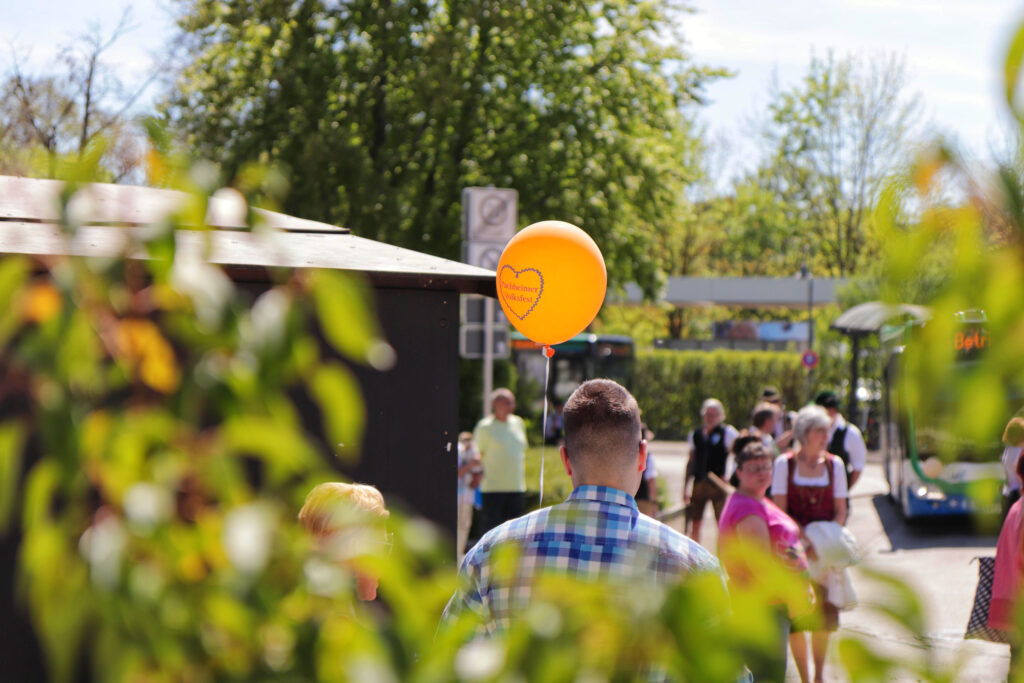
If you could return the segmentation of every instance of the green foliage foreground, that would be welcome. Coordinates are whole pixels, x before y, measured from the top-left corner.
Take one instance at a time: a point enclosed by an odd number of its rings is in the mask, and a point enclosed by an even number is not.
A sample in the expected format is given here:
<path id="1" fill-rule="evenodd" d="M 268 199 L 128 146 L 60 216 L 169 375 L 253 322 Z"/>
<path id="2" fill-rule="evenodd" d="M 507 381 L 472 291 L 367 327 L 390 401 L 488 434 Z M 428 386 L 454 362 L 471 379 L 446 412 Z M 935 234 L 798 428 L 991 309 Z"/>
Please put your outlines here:
<path id="1" fill-rule="evenodd" d="M 124 254 L 146 254 L 143 260 L 54 258 L 38 264 L 14 257 L 0 260 L 0 338 L 9 385 L 28 399 L 0 425 L 0 520 L 8 533 L 21 529 L 17 589 L 45 654 L 51 679 L 66 682 L 86 662 L 96 680 L 579 681 L 633 680 L 655 670 L 682 681 L 734 680 L 744 663 L 771 646 L 771 605 L 801 592 L 800 583 L 751 550 L 745 557 L 763 569 L 754 583 L 733 590 L 731 599 L 701 578 L 663 590 L 648 586 L 610 586 L 549 577 L 537 587 L 537 601 L 507 635 L 483 642 L 468 639 L 477 626 L 470 614 L 439 628 L 439 617 L 456 584 L 450 546 L 436 528 L 419 519 L 392 516 L 393 549 L 353 547 L 345 564 L 320 554 L 294 520 L 302 498 L 312 485 L 337 476 L 327 467 L 331 443 L 359 443 L 363 409 L 355 382 L 337 355 L 355 363 L 372 363 L 382 344 L 363 284 L 337 272 L 282 273 L 252 302 L 217 267 L 175 253 L 175 231 L 202 224 L 207 196 L 195 178 L 154 163 L 163 183 L 195 192 L 177 214 L 150 230 L 132 232 Z M 926 680 L 948 680 L 931 666 L 928 652 L 894 662 L 854 636 L 841 636 L 838 651 L 851 677 L 884 677 L 900 670 Z M 888 578 L 903 598 L 884 608 L 915 638 L 922 639 L 923 617 L 913 592 Z M 352 568 L 378 574 L 383 607 L 354 599 Z M 309 395 L 320 412 L 325 434 L 307 432 L 294 398 Z M 79 226 L 67 218 L 63 226 L 71 238 Z M 62 198 L 69 202 L 78 188 L 72 182 Z M 329 350 L 312 333 L 320 328 Z"/>

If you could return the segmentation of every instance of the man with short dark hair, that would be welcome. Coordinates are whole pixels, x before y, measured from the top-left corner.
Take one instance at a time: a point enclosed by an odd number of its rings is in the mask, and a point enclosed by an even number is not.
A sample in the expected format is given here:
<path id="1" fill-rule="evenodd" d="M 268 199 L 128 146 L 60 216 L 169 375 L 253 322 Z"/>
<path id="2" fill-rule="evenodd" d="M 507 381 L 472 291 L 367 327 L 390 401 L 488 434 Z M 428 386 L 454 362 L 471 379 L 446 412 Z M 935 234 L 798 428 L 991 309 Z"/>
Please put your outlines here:
<path id="1" fill-rule="evenodd" d="M 447 619 L 467 608 L 479 614 L 486 634 L 502 630 L 529 605 L 535 580 L 545 572 L 587 579 L 653 582 L 664 586 L 698 570 L 721 573 L 717 560 L 697 544 L 676 531 L 638 512 L 634 498 L 646 465 L 647 446 L 641 435 L 639 407 L 627 390 L 611 380 L 599 379 L 583 383 L 564 406 L 565 440 L 559 454 L 575 488 L 565 502 L 533 512 L 491 530 L 469 551 L 460 569 L 461 584 L 444 611 Z M 507 544 L 518 546 L 517 567 L 496 572 L 491 563 L 496 549 Z"/>
<path id="2" fill-rule="evenodd" d="M 867 449 L 862 434 L 857 426 L 847 422 L 838 410 L 839 400 L 835 392 L 828 390 L 823 390 L 816 396 L 815 403 L 825 409 L 831 420 L 827 451 L 840 457 L 846 465 L 848 476 L 848 490 L 852 488 L 860 476 L 866 463 Z"/>

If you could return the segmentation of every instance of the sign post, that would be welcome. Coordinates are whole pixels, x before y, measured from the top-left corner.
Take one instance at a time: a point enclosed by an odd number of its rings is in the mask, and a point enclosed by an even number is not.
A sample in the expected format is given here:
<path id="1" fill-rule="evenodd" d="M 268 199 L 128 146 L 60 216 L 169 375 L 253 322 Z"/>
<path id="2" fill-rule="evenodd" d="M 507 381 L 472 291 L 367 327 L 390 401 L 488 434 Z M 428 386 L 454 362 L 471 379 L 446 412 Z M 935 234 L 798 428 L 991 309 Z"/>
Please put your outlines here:
<path id="1" fill-rule="evenodd" d="M 464 259 L 467 263 L 496 271 L 504 245 L 515 235 L 517 227 L 517 215 L 518 193 L 513 189 L 486 187 L 465 187 L 462 194 L 462 210 Z M 482 400 L 484 416 L 490 413 L 490 396 L 493 390 L 493 363 L 495 348 L 495 334 L 495 317 L 494 298 L 483 297 L 483 393 Z M 508 328 L 507 323 L 503 322 L 504 347 L 507 353 Z M 463 342 L 463 356 L 467 357 L 466 348 L 470 344 Z"/>

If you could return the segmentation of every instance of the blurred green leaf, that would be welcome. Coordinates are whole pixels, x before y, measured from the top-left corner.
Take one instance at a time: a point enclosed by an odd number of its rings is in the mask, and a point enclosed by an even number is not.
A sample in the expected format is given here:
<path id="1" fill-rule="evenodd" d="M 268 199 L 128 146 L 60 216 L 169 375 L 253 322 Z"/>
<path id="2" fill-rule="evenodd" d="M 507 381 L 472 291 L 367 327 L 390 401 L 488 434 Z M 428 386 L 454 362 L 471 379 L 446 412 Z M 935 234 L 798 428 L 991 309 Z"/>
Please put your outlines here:
<path id="1" fill-rule="evenodd" d="M 1024 26 L 1020 26 L 1015 33 L 1007 50 L 1004 66 L 1004 86 L 1005 98 L 1010 109 L 1020 121 L 1024 121 L 1020 108 L 1021 104 L 1017 100 L 1017 93 L 1020 83 L 1022 61 L 1024 61 Z"/>
<path id="2" fill-rule="evenodd" d="M 319 270 L 310 275 L 313 298 L 321 329 L 329 343 L 339 352 L 349 359 L 366 364 L 371 362 L 374 349 L 382 340 L 372 307 L 370 291 L 363 280 L 358 276 L 346 272 Z"/>
<path id="3" fill-rule="evenodd" d="M 0 425 L 0 534 L 5 534 L 9 531 L 18 498 L 25 433 L 25 428 L 23 424 L 16 422 L 6 422 Z"/>
<path id="4" fill-rule="evenodd" d="M 895 668 L 893 660 L 887 657 L 877 654 L 860 639 L 855 637 L 845 636 L 839 639 L 838 647 L 839 657 L 847 671 L 856 672 L 856 681 L 873 681 L 884 682 L 892 680 Z"/>
<path id="5" fill-rule="evenodd" d="M 922 638 L 926 628 L 924 607 L 920 597 L 908 583 L 900 578 L 866 567 L 859 567 L 857 575 L 877 584 L 885 596 L 884 601 L 872 603 L 871 608 L 891 618 L 894 623 L 900 625 L 911 635 L 918 638 Z"/>
<path id="6" fill-rule="evenodd" d="M 350 371 L 339 363 L 322 364 L 309 380 L 309 387 L 320 408 L 334 452 L 340 456 L 350 460 L 359 454 L 361 448 L 366 414 L 358 382 Z"/>
<path id="7" fill-rule="evenodd" d="M 4 256 L 0 261 L 0 346 L 6 343 L 22 321 L 21 314 L 15 300 L 20 288 L 27 279 L 29 270 L 26 259 L 15 256 Z"/>
<path id="8" fill-rule="evenodd" d="M 297 424 L 277 416 L 246 415 L 232 418 L 226 422 L 223 428 L 223 436 L 228 452 L 237 455 L 257 456 L 265 464 L 269 483 L 277 485 L 315 465 L 318 461 L 316 450 L 306 438 Z"/>
<path id="9" fill-rule="evenodd" d="M 35 464 L 30 470 L 26 480 L 24 504 L 22 514 L 23 524 L 26 534 L 37 526 L 44 526 L 50 518 L 53 499 L 58 487 L 60 472 L 57 464 L 54 460 L 44 459 Z"/>

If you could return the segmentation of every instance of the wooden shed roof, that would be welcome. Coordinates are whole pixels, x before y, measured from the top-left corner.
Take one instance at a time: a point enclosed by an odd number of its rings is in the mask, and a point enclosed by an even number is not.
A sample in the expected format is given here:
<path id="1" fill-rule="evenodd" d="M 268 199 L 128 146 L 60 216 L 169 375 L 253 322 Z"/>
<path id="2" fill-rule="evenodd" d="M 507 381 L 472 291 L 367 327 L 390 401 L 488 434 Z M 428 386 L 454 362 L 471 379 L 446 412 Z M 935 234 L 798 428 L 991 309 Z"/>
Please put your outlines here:
<path id="1" fill-rule="evenodd" d="M 364 272 L 375 285 L 450 290 L 495 296 L 495 272 L 353 235 L 348 229 L 261 209 L 253 209 L 268 230 L 250 231 L 245 224 L 244 205 L 229 195 L 210 197 L 205 221 L 213 230 L 180 229 L 176 235 L 180 249 L 201 250 L 209 239 L 209 261 L 228 267 L 240 279 L 263 277 L 268 268 L 323 268 Z M 60 195 L 65 185 L 60 181 L 0 176 L 0 254 L 112 256 L 123 254 L 134 232 L 141 231 L 182 208 L 188 198 L 187 193 L 155 188 L 94 183 L 77 191 L 68 208 L 81 225 L 70 239 L 59 227 Z"/>

